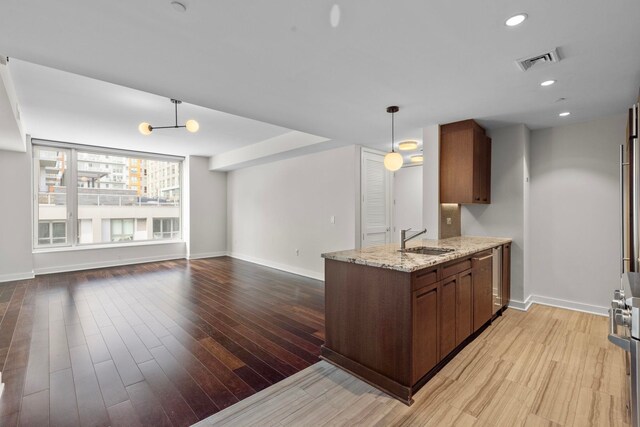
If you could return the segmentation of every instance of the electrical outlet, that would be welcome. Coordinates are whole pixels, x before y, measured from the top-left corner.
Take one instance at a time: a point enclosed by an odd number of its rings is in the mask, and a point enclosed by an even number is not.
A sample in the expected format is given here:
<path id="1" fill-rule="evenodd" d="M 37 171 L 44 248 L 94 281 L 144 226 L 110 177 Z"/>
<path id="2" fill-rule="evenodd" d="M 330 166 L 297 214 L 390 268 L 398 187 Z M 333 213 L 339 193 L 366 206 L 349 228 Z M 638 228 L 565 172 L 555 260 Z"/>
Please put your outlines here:
<path id="1" fill-rule="evenodd" d="M 330 222 L 331 224 L 335 224 L 335 216 L 331 215 L 333 216 L 330 216 Z"/>
<path id="2" fill-rule="evenodd" d="M 452 224 L 452 220 L 449 216 L 447 219 L 446 217 L 446 223 L 447 225 L 451 225 Z"/>

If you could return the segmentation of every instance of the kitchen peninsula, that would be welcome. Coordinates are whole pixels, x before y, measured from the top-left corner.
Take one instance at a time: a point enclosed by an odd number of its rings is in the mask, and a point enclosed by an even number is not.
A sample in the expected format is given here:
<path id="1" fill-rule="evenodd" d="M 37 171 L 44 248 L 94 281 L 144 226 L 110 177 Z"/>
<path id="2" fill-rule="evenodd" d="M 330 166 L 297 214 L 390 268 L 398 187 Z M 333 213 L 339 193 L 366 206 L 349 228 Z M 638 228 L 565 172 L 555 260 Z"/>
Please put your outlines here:
<path id="1" fill-rule="evenodd" d="M 406 251 L 399 251 L 399 245 L 395 244 L 323 254 L 325 261 L 325 305 L 326 339 L 320 357 L 355 375 L 409 405 L 413 402 L 412 396 L 421 387 L 460 350 L 477 336 L 508 305 L 510 284 L 510 238 L 470 237 L 463 236 L 440 240 L 409 241 Z M 423 252 L 443 253 L 436 255 L 416 253 L 421 247 Z"/>

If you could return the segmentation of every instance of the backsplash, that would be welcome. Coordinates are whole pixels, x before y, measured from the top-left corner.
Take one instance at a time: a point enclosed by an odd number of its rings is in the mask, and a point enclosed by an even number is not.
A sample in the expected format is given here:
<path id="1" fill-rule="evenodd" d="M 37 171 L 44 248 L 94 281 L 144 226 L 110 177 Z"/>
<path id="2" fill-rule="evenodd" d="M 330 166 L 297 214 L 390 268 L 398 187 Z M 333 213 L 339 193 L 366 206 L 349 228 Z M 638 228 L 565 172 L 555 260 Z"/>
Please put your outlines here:
<path id="1" fill-rule="evenodd" d="M 457 204 L 440 204 L 440 233 L 439 238 L 442 239 L 461 236 L 461 207 Z"/>

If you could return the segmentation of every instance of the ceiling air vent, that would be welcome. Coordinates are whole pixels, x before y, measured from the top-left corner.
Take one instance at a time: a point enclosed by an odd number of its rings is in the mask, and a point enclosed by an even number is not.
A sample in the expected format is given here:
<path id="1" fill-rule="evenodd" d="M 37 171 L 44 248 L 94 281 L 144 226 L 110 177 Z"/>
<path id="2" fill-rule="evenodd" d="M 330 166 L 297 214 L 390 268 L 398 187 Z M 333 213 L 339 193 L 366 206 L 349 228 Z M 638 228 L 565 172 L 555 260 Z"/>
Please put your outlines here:
<path id="1" fill-rule="evenodd" d="M 553 50 L 546 52 L 527 58 L 523 58 L 516 60 L 516 64 L 521 71 L 526 71 L 536 64 L 541 63 L 560 62 L 560 57 L 557 48 L 554 48 Z"/>

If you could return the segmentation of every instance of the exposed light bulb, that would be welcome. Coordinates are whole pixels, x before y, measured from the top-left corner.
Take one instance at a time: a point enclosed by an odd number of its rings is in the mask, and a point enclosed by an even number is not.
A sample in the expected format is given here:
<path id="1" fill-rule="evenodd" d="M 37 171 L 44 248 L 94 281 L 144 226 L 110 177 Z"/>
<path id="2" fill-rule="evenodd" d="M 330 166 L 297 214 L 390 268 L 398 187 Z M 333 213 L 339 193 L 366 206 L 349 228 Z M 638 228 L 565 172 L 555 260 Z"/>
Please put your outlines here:
<path id="1" fill-rule="evenodd" d="M 138 128 L 138 129 L 141 134 L 146 135 L 150 135 L 152 132 L 152 128 L 150 124 L 146 122 L 141 122 Z"/>
<path id="2" fill-rule="evenodd" d="M 387 170 L 392 171 L 397 171 L 402 167 L 403 163 L 403 159 L 402 155 L 396 152 L 391 152 L 386 154 L 384 158 L 384 165 Z"/>
<path id="3" fill-rule="evenodd" d="M 199 129 L 199 123 L 195 120 L 191 119 L 187 121 L 185 125 L 187 130 L 192 133 L 194 133 L 198 131 Z"/>

